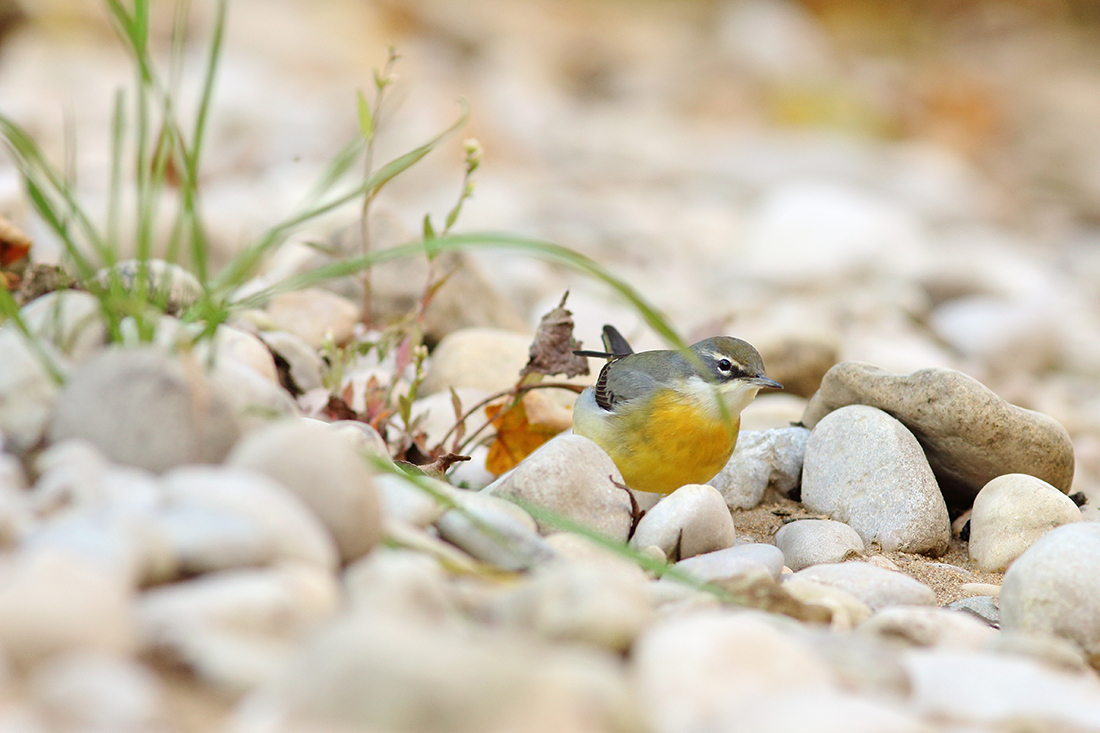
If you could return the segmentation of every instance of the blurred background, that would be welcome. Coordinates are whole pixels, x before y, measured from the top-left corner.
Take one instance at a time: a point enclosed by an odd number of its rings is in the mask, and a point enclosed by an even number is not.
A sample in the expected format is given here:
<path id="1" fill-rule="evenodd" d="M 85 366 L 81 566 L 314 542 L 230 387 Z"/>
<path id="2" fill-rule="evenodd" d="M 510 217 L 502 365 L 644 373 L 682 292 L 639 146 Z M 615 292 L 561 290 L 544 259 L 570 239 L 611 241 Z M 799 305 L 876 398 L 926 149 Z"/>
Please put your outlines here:
<path id="1" fill-rule="evenodd" d="M 545 238 L 589 255 L 639 289 L 689 339 L 721 332 L 742 336 L 772 355 L 866 361 L 899 373 L 936 365 L 962 369 L 1015 403 L 1051 414 L 1071 431 L 1079 457 L 1076 488 L 1100 498 L 1100 5 L 1087 0 L 463 0 L 232 0 L 204 160 L 204 205 L 217 263 L 290 211 L 345 142 L 357 135 L 356 93 L 370 91 L 391 43 L 401 57 L 380 118 L 377 160 L 384 161 L 419 145 L 455 120 L 467 99 L 471 117 L 464 129 L 385 191 L 371 214 L 374 247 L 390 246 L 418 235 L 426 211 L 440 222 L 459 193 L 464 137 L 479 139 L 485 155 L 456 231 L 494 230 Z M 112 97 L 133 75 L 99 0 L 0 0 L 0 110 L 25 126 L 56 161 L 69 161 L 82 197 L 106 201 Z M 452 324 L 530 329 L 568 288 L 580 338 L 591 348 L 604 322 L 614 322 L 642 349 L 661 344 L 602 284 L 522 255 L 471 253 L 464 302 L 492 303 Z M 0 156 L 0 211 L 35 237 L 34 258 L 48 262 L 59 251 L 31 216 L 11 160 Z M 194 94 L 215 6 L 209 0 L 192 0 L 181 104 Z M 298 235 L 302 241 L 334 238 L 359 215 L 352 207 Z M 398 270 L 375 278 L 399 291 L 419 292 L 421 276 Z M 173 5 L 165 1 L 154 34 L 167 50 Z"/>

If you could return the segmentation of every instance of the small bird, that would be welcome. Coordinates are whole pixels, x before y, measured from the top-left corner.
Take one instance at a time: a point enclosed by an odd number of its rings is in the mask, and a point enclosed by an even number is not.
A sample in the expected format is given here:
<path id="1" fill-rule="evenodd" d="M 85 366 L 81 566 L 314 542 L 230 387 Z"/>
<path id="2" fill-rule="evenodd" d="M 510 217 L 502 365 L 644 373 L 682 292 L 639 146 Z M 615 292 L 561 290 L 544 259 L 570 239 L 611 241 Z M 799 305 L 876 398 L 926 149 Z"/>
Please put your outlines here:
<path id="1" fill-rule="evenodd" d="M 756 349 L 745 341 L 730 337 L 712 337 L 695 343 L 689 348 L 698 359 L 690 359 L 678 350 L 658 350 L 635 353 L 615 328 L 607 324 L 602 335 L 606 352 L 574 351 L 577 355 L 608 359 L 594 385 L 583 390 L 573 408 L 574 433 L 591 439 L 610 455 L 629 487 L 640 491 L 667 494 L 688 483 L 703 483 L 714 477 L 727 463 L 735 448 L 741 412 L 763 387 L 782 389 L 782 385 L 766 376 L 762 360 Z"/>

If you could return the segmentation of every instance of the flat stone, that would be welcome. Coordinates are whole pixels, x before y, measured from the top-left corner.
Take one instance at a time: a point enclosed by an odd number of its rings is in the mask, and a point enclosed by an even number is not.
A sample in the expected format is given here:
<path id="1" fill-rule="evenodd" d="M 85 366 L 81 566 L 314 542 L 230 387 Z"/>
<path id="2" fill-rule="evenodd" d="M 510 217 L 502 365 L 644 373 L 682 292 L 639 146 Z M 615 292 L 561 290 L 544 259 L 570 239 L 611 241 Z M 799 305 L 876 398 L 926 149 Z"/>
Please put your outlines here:
<path id="1" fill-rule="evenodd" d="M 851 594 L 875 611 L 888 606 L 903 605 L 936 605 L 936 597 L 931 588 L 904 574 L 888 570 L 863 562 L 853 562 L 834 564 L 820 564 L 809 567 L 794 574 L 793 578 L 802 578 L 837 587 Z"/>
<path id="2" fill-rule="evenodd" d="M 1073 445 L 1065 428 L 1048 416 L 1012 405 L 972 378 L 955 370 L 939 368 L 918 370 L 908 375 L 891 374 L 869 364 L 845 361 L 829 370 L 803 416 L 803 423 L 811 428 L 831 412 L 848 405 L 863 404 L 883 410 L 902 422 L 918 439 L 950 505 L 966 509 L 983 486 L 995 477 L 1008 473 L 1025 473 L 1041 478 L 1065 493 L 1070 489 L 1074 471 Z"/>
<path id="3" fill-rule="evenodd" d="M 723 583 L 749 573 L 754 573 L 761 570 L 778 581 L 783 565 L 783 554 L 774 546 L 762 543 L 745 543 L 687 558 L 676 563 L 675 568 L 687 572 L 705 582 Z"/>
<path id="4" fill-rule="evenodd" d="M 185 463 L 220 463 L 239 436 L 239 427 L 227 400 L 204 376 L 200 364 L 185 365 L 183 358 L 171 358 L 155 348 L 114 348 L 101 351 L 76 369 L 58 399 L 58 407 L 49 430 L 50 440 L 82 438 L 96 445 L 110 460 L 160 472 Z"/>
<path id="5" fill-rule="evenodd" d="M 803 469 L 802 501 L 810 510 L 827 514 L 851 526 L 867 545 L 877 545 L 884 550 L 939 555 L 946 551 L 950 540 L 950 523 L 946 506 L 935 478 L 916 439 L 901 423 L 880 410 L 862 405 L 849 405 L 829 414 L 816 425 L 808 440 Z"/>
<path id="6" fill-rule="evenodd" d="M 707 483 L 719 490 L 731 509 L 749 509 L 758 505 L 767 489 L 771 488 L 788 497 L 800 484 L 806 446 L 810 433 L 808 429 L 800 427 L 786 427 L 762 431 L 741 430 L 734 452 L 726 466 Z"/>
<path id="7" fill-rule="evenodd" d="M 1055 528 L 1043 535 L 1012 563 L 1005 575 L 1000 597 L 1001 619 L 1003 629 L 1052 635 L 1071 640 L 1080 646 L 1093 667 L 1100 666 L 1100 585 L 1096 581 L 1096 568 L 1100 566 L 1100 523 L 1078 522 Z"/>
<path id="8" fill-rule="evenodd" d="M 631 497 L 622 486 L 622 476 L 612 460 L 595 442 L 581 436 L 565 434 L 550 440 L 525 459 L 514 469 L 482 491 L 491 495 L 518 500 L 521 506 L 530 505 L 548 510 L 625 543 L 632 524 Z M 535 516 L 540 533 L 545 534 L 561 529 L 551 521 Z"/>
<path id="9" fill-rule="evenodd" d="M 733 519 L 724 499 L 711 485 L 688 484 L 660 499 L 640 520 L 630 541 L 630 546 L 635 549 L 642 549 L 651 545 L 659 547 L 667 558 L 673 561 L 731 547 L 737 539 Z"/>
<path id="10" fill-rule="evenodd" d="M 345 439 L 340 437 L 327 425 L 305 419 L 292 419 L 274 422 L 250 433 L 236 445 L 227 460 L 228 465 L 256 470 L 274 479 L 295 494 L 319 517 L 334 537 L 342 559 L 346 562 L 356 559 L 371 549 L 380 540 L 382 529 L 381 507 L 373 479 L 374 473 L 362 455 Z"/>
<path id="11" fill-rule="evenodd" d="M 803 519 L 785 524 L 776 532 L 775 539 L 776 546 L 782 551 L 785 563 L 791 570 L 797 571 L 809 566 L 822 563 L 838 563 L 864 554 L 865 550 L 864 544 L 858 533 L 847 524 L 831 520 Z"/>
<path id="12" fill-rule="evenodd" d="M 945 608 L 968 613 L 983 621 L 993 628 L 1000 628 L 1000 610 L 997 597 L 989 596 L 972 596 L 948 603 Z"/>
<path id="13" fill-rule="evenodd" d="M 1082 516 L 1079 508 L 1068 496 L 1044 481 L 1026 474 L 1006 474 L 992 480 L 980 491 L 975 499 L 970 521 L 969 554 L 982 572 L 1002 572 L 1018 557 L 1039 538 L 1054 527 L 1082 520 Z"/>

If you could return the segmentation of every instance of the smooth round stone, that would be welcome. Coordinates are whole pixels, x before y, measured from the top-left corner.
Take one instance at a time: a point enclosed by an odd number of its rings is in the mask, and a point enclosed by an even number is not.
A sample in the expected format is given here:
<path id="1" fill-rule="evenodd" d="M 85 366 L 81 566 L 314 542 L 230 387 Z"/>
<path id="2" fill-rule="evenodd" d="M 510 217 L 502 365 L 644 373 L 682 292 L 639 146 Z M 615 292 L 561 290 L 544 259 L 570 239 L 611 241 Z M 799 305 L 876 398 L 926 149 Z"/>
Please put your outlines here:
<path id="1" fill-rule="evenodd" d="M 314 349 L 320 349 L 327 340 L 341 346 L 349 341 L 360 318 L 360 307 L 346 298 L 326 290 L 315 288 L 308 288 L 275 295 L 267 304 L 267 313 L 277 329 L 296 335 Z"/>
<path id="2" fill-rule="evenodd" d="M 349 419 L 335 421 L 331 423 L 318 422 L 329 426 L 335 436 L 348 442 L 356 450 L 367 457 L 384 458 L 389 459 L 389 450 L 385 440 L 375 428 L 361 421 Z"/>
<path id="3" fill-rule="evenodd" d="M 300 409 L 292 396 L 276 382 L 263 376 L 250 366 L 231 357 L 219 357 L 209 375 L 209 381 L 226 399 L 244 432 L 260 427 L 277 417 L 294 417 L 299 415 Z"/>
<path id="4" fill-rule="evenodd" d="M 1048 531 L 1060 525 L 1081 521 L 1081 511 L 1071 499 L 1059 490 L 1042 480 L 1026 474 L 1008 474 L 991 480 L 975 497 L 970 523 L 969 554 L 982 572 L 1002 572 L 1033 543 Z"/>
<path id="5" fill-rule="evenodd" d="M 864 555 L 865 551 L 864 542 L 853 528 L 842 522 L 835 522 L 831 519 L 796 519 L 796 521 L 783 525 L 775 535 L 775 545 L 781 550 L 787 567 L 796 571 L 826 562 L 840 562 Z"/>
<path id="6" fill-rule="evenodd" d="M 732 546 L 737 540 L 732 516 L 721 494 L 711 486 L 700 484 L 690 484 L 677 489 L 663 498 L 641 518 L 629 543 L 631 548 L 640 549 L 653 545 L 660 548 L 673 561 L 719 550 Z"/>
<path id="7" fill-rule="evenodd" d="M 1084 675 L 1054 670 L 1030 659 L 981 652 L 930 649 L 911 651 L 901 659 L 910 681 L 909 705 L 924 717 L 1001 730 L 1025 729 L 1086 731 L 1100 729 L 1100 684 L 1095 675 Z"/>
<path id="8" fill-rule="evenodd" d="M 859 626 L 858 633 L 872 635 L 887 641 L 897 641 L 916 647 L 946 647 L 953 650 L 966 649 L 979 649 L 995 635 L 994 630 L 987 624 L 969 614 L 953 610 L 920 606 L 890 606 L 879 610 L 870 618 Z"/>
<path id="9" fill-rule="evenodd" d="M 231 359 L 252 369 L 259 375 L 274 384 L 279 385 L 279 374 L 271 350 L 261 338 L 245 328 L 222 324 L 216 329 L 213 341 L 207 348 L 214 351 L 214 363 L 216 369 L 222 359 Z"/>
<path id="10" fill-rule="evenodd" d="M 565 433 L 549 441 L 525 459 L 514 469 L 486 488 L 484 493 L 515 500 L 523 507 L 529 505 L 550 511 L 607 536 L 626 543 L 632 522 L 631 498 L 623 486 L 621 474 L 609 456 L 594 442 L 581 436 Z M 545 535 L 559 528 L 553 522 L 536 516 L 539 532 Z"/>
<path id="11" fill-rule="evenodd" d="M 755 612 L 720 610 L 676 615 L 649 627 L 639 638 L 633 648 L 632 663 L 646 717 L 656 731 L 735 730 L 738 713 L 747 704 L 765 695 L 781 692 L 791 696 L 811 690 L 829 689 L 834 685 L 834 677 L 830 669 L 806 643 L 781 631 L 766 615 Z"/>
<path id="12" fill-rule="evenodd" d="M 832 367 L 823 380 L 821 388 L 807 406 L 802 423 L 812 428 L 829 413 L 847 405 L 864 404 L 883 410 L 898 419 L 917 436 L 950 504 L 968 508 L 980 489 L 993 478 L 1008 473 L 1025 473 L 1041 478 L 1065 493 L 1071 487 L 1074 469 L 1073 445 L 1066 430 L 1051 417 L 1009 404 L 978 381 L 955 370 L 939 368 L 923 369 L 907 375 L 891 374 L 866 363 L 845 362 Z"/>
<path id="13" fill-rule="evenodd" d="M 987 651 L 1002 654 L 1027 657 L 1045 664 L 1053 669 L 1090 674 L 1090 668 L 1080 648 L 1072 642 L 1058 637 L 1003 630 L 989 639 L 983 647 Z"/>
<path id="14" fill-rule="evenodd" d="M 373 479 L 373 472 L 364 459 L 347 441 L 336 436 L 327 425 L 314 421 L 293 419 L 276 422 L 251 432 L 236 445 L 226 461 L 228 465 L 256 470 L 269 476 L 287 488 L 315 512 L 334 537 L 342 560 L 348 563 L 365 554 L 379 541 L 382 530 L 381 507 Z"/>
<path id="15" fill-rule="evenodd" d="M 313 638 L 277 679 L 243 702 L 229 733 L 263 730 L 273 720 L 285 721 L 296 730 L 488 731 L 529 730 L 533 720 L 550 726 L 549 730 L 642 730 L 634 699 L 615 656 L 589 648 L 539 644 L 529 638 L 482 627 L 468 627 L 458 634 L 444 627 L 421 624 L 383 614 L 361 613 L 345 617 Z"/>
<path id="16" fill-rule="evenodd" d="M 1001 622 L 1004 629 L 1059 636 L 1078 643 L 1093 666 L 1100 666 L 1100 585 L 1096 581 L 1096 570 L 1100 565 L 1100 523 L 1079 522 L 1055 528 L 1041 537 L 1010 566 L 1004 577 L 1000 598 Z"/>
<path id="17" fill-rule="evenodd" d="M 297 388 L 303 392 L 323 387 L 324 364 L 316 348 L 312 348 L 302 337 L 285 331 L 264 331 L 259 334 L 259 338 L 268 346 L 275 355 L 286 363 L 290 377 Z"/>
<path id="18" fill-rule="evenodd" d="M 538 533 L 534 519 L 514 503 L 492 495 L 469 492 L 455 492 L 457 507 L 448 510 L 434 523 L 440 536 L 468 553 L 476 559 L 505 570 L 522 570 L 554 558 L 554 553 Z"/>
<path id="19" fill-rule="evenodd" d="M 313 566 L 289 564 L 278 567 L 210 573 L 187 581 L 157 587 L 142 594 L 136 607 L 144 650 L 189 667 L 215 689 L 238 694 L 272 678 L 284 666 L 295 648 L 338 611 L 342 594 L 333 574 Z"/>
<path id="20" fill-rule="evenodd" d="M 638 636 L 655 618 L 655 610 L 647 588 L 649 582 L 645 577 L 606 563 L 566 562 L 559 561 L 545 564 L 534 571 L 529 580 L 494 604 L 494 616 L 511 626 L 528 631 L 548 640 L 589 644 L 624 653 Z"/>
<path id="21" fill-rule="evenodd" d="M 77 363 L 83 361 L 107 344 L 108 330 L 99 299 L 87 292 L 72 290 L 58 290 L 44 295 L 28 303 L 20 309 L 20 314 L 30 333 L 37 339 L 50 343 Z"/>
<path id="22" fill-rule="evenodd" d="M 726 466 L 707 483 L 718 489 L 731 509 L 751 509 L 759 504 L 766 490 L 770 487 L 786 497 L 800 484 L 803 467 L 803 459 L 810 431 L 801 427 L 787 427 L 761 431 L 740 431 L 734 453 Z"/>
<path id="23" fill-rule="evenodd" d="M 240 432 L 228 402 L 207 380 L 198 364 L 188 365 L 153 348 L 115 348 L 102 351 L 77 368 L 62 391 L 49 433 L 51 441 L 79 438 L 91 441 L 110 460 L 158 472 L 187 463 L 219 463 L 225 458 Z"/>
<path id="24" fill-rule="evenodd" d="M 344 571 L 343 582 L 351 610 L 388 614 L 395 618 L 434 624 L 455 623 L 460 617 L 448 584 L 449 576 L 438 559 L 423 553 L 405 549 L 381 548 L 354 562 Z"/>
<path id="25" fill-rule="evenodd" d="M 791 570 L 796 571 L 816 564 L 827 563 L 838 563 L 864 554 L 865 548 L 862 539 L 848 524 L 831 520 L 803 519 L 785 524 L 776 532 L 775 539 L 776 546 L 781 550 L 786 564 Z"/>
<path id="26" fill-rule="evenodd" d="M 945 553 L 950 541 L 950 523 L 944 499 L 919 443 L 903 425 L 881 410 L 861 405 L 850 405 L 828 414 L 815 427 L 808 440 L 803 468 L 802 501 L 812 511 L 824 513 L 851 526 L 867 545 L 877 545 L 887 551 L 902 551 L 936 556 Z"/>
<path id="27" fill-rule="evenodd" d="M 126 656 L 135 649 L 137 642 L 136 626 L 132 608 L 133 594 L 129 579 L 123 572 L 63 550 L 43 547 L 7 556 L 0 566 L 0 641 L 7 657 L 18 665 L 27 667 L 44 658 L 63 652 L 85 650 Z"/>
<path id="28" fill-rule="evenodd" d="M 423 529 L 435 523 L 447 510 L 447 501 L 452 499 L 455 489 L 444 482 L 433 479 L 428 479 L 444 500 L 437 498 L 420 486 L 403 477 L 393 474 L 383 474 L 376 477 L 374 482 L 379 495 L 383 514 L 387 519 L 399 521 Z"/>
<path id="29" fill-rule="evenodd" d="M 132 259 L 118 262 L 111 267 L 102 269 L 94 275 L 97 283 L 106 289 L 119 285 L 127 292 L 135 293 L 141 285 L 140 278 L 145 277 L 144 287 L 148 289 L 148 298 L 154 303 L 163 301 L 166 312 L 175 313 L 185 310 L 203 296 L 203 287 L 195 275 L 179 265 L 159 259 L 138 260 Z"/>
<path id="30" fill-rule="evenodd" d="M 865 562 L 846 562 L 835 564 L 819 564 L 801 570 L 794 574 L 793 578 L 802 578 L 839 588 L 851 594 L 875 611 L 888 606 L 905 605 L 936 605 L 936 597 L 931 588 L 902 573 L 887 570 Z"/>
<path id="31" fill-rule="evenodd" d="M 181 467 L 166 473 L 161 482 L 167 505 L 163 512 L 162 526 L 167 535 L 164 539 L 178 559 L 181 572 L 190 574 L 275 563 L 284 560 L 301 561 L 333 572 L 339 565 L 339 556 L 332 536 L 311 509 L 297 496 L 267 476 L 256 471 L 221 467 Z"/>
<path id="32" fill-rule="evenodd" d="M 706 582 L 720 583 L 732 580 L 744 575 L 762 570 L 777 581 L 782 573 L 783 561 L 782 553 L 774 546 L 761 543 L 745 543 L 687 558 L 676 563 L 675 567 L 688 573 Z"/>
<path id="33" fill-rule="evenodd" d="M 36 352 L 14 328 L 0 327 L 0 354 L 3 354 L 4 368 L 0 370 L 0 442 L 6 450 L 18 453 L 26 450 L 38 443 L 46 431 L 60 387 Z M 63 363 L 56 351 L 45 343 L 41 345 L 48 359 L 60 367 Z"/>
<path id="34" fill-rule="evenodd" d="M 137 662 L 100 653 L 76 653 L 53 658 L 35 667 L 29 686 L 30 696 L 51 721 L 61 721 L 68 730 L 98 730 L 133 731 L 162 729 L 168 718 L 164 691 L 157 676 Z"/>
<path id="35" fill-rule="evenodd" d="M 432 354 L 425 377 L 421 385 L 421 394 L 428 395 L 453 388 L 470 387 L 492 394 L 513 387 L 518 380 L 520 371 L 528 362 L 531 336 L 510 331 L 486 328 L 466 328 L 448 334 L 441 340 Z"/>

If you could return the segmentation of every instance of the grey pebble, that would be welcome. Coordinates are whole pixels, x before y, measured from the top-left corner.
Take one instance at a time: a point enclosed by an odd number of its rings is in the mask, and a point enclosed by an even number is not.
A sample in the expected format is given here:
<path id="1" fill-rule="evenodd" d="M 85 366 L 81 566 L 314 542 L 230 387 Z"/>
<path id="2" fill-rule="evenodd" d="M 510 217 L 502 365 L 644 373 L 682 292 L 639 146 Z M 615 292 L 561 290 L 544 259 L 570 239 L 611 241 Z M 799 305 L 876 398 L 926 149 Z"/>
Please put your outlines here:
<path id="1" fill-rule="evenodd" d="M 758 505 L 769 487 L 786 496 L 791 494 L 801 482 L 803 459 L 810 431 L 802 427 L 788 427 L 759 431 L 740 431 L 734 452 L 726 466 L 707 483 L 719 490 L 730 509 L 749 509 Z"/>
<path id="2" fill-rule="evenodd" d="M 864 544 L 858 533 L 847 524 L 831 520 L 817 519 L 801 519 L 784 525 L 776 532 L 775 539 L 776 546 L 782 551 L 785 563 L 791 570 L 796 571 L 815 564 L 841 562 L 864 554 L 865 550 Z"/>

